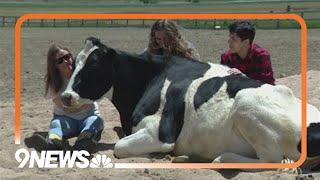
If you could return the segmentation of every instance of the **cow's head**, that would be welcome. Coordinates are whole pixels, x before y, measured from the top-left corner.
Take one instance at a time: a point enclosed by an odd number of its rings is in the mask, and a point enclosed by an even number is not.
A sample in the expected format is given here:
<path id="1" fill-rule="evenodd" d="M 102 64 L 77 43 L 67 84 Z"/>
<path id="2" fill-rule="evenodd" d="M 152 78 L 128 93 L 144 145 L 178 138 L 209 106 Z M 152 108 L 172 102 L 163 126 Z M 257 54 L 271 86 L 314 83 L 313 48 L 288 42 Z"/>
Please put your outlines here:
<path id="1" fill-rule="evenodd" d="M 116 54 L 115 50 L 107 47 L 103 44 L 96 38 L 91 37 L 86 39 L 85 44 L 85 48 L 77 55 L 75 69 L 70 79 L 66 89 L 61 95 L 62 100 L 65 106 L 76 106 L 91 102 L 99 99 L 105 94 L 109 91 L 112 91 L 112 83 L 113 75 L 112 60 Z"/>

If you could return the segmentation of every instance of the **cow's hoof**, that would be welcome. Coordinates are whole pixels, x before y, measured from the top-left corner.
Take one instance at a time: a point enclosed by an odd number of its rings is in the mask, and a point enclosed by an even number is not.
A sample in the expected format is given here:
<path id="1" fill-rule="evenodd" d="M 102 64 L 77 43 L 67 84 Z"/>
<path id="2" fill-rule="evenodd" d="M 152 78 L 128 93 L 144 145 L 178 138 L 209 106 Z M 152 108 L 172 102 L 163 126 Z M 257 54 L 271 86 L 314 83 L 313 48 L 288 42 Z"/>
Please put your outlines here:
<path id="1" fill-rule="evenodd" d="M 221 163 L 222 159 L 221 156 L 219 156 L 213 160 L 212 163 Z"/>
<path id="2" fill-rule="evenodd" d="M 290 174 L 298 174 L 296 175 L 302 174 L 302 169 L 299 167 L 295 168 L 286 168 L 276 170 L 279 172 L 284 172 Z M 284 159 L 280 162 L 283 164 L 287 164 L 294 163 L 294 161 L 290 159 L 286 158 L 287 159 Z"/>
<path id="3" fill-rule="evenodd" d="M 306 175 L 297 175 L 295 179 L 298 180 L 314 180 L 314 177 L 310 174 Z"/>
<path id="4" fill-rule="evenodd" d="M 190 162 L 190 160 L 189 156 L 183 155 L 184 156 L 179 156 L 175 157 L 172 161 L 172 163 L 186 163 Z"/>
<path id="5" fill-rule="evenodd" d="M 290 174 L 294 174 L 298 175 L 302 173 L 302 172 L 301 168 L 297 167 L 299 168 L 290 168 L 278 169 L 277 171 L 281 173 L 283 172 L 286 173 Z"/>

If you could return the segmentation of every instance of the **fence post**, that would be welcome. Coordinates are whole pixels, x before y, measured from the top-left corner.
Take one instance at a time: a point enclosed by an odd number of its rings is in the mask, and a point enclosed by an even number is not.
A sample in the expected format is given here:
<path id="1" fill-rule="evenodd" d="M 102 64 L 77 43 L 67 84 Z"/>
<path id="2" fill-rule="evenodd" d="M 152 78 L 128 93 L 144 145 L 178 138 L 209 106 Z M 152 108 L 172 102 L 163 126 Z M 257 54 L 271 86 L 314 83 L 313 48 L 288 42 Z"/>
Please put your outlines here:
<path id="1" fill-rule="evenodd" d="M 82 19 L 81 22 L 81 27 L 85 26 L 84 25 L 84 19 Z"/>
<path id="2" fill-rule="evenodd" d="M 27 22 L 27 26 L 30 27 L 30 19 L 28 19 Z"/>
<path id="3" fill-rule="evenodd" d="M 143 18 L 142 22 L 142 26 L 145 27 L 145 22 Z"/>
<path id="4" fill-rule="evenodd" d="M 97 18 L 96 23 L 96 27 L 100 26 L 99 25 L 99 20 Z"/>
<path id="5" fill-rule="evenodd" d="M 304 11 L 301 11 L 300 14 L 303 19 L 304 13 Z"/>
<path id="6" fill-rule="evenodd" d="M 128 18 L 126 21 L 126 26 L 128 26 Z"/>
<path id="7" fill-rule="evenodd" d="M 67 19 L 67 26 L 70 27 L 70 19 Z"/>
<path id="8" fill-rule="evenodd" d="M 45 20 L 41 19 L 41 23 L 40 26 L 43 27 L 44 27 L 44 21 Z"/>
<path id="9" fill-rule="evenodd" d="M 279 29 L 280 27 L 280 20 L 278 18 L 276 21 L 276 29 Z"/>
<path id="10" fill-rule="evenodd" d="M 57 20 L 53 19 L 53 27 L 56 27 L 56 21 Z"/>
<path id="11" fill-rule="evenodd" d="M 5 23 L 5 16 L 3 16 L 2 19 L 2 27 L 4 27 Z"/>

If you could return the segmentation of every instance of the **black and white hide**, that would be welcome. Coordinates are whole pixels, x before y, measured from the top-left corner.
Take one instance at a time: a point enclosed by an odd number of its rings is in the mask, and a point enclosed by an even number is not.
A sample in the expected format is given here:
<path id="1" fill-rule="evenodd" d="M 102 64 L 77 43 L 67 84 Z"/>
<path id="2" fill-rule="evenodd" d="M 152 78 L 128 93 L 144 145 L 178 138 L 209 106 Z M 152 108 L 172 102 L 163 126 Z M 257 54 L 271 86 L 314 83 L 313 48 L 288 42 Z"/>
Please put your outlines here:
<path id="1" fill-rule="evenodd" d="M 264 84 L 241 75 L 231 75 L 227 72 L 229 68 L 218 64 L 205 63 L 180 57 L 166 57 L 150 56 L 146 54 L 136 55 L 116 50 L 108 47 L 95 38 L 87 38 L 85 48 L 78 54 L 76 68 L 66 89 L 62 94 L 65 104 L 71 106 L 76 106 L 86 102 L 98 100 L 105 94 L 109 94 L 108 96 L 120 113 L 122 127 L 127 136 L 117 142 L 114 149 L 114 154 L 120 158 L 138 156 L 154 152 L 172 152 L 177 155 L 197 156 L 214 162 L 233 163 L 256 163 L 279 162 L 285 157 L 296 161 L 300 158 L 301 120 L 301 101 L 295 97 L 290 89 L 281 85 L 273 86 L 268 84 Z M 313 157 L 320 156 L 320 139 L 319 130 L 319 111 L 312 105 L 307 105 L 308 124 L 313 123 L 308 132 L 314 132 L 308 135 L 313 139 L 308 139 L 308 155 Z"/>

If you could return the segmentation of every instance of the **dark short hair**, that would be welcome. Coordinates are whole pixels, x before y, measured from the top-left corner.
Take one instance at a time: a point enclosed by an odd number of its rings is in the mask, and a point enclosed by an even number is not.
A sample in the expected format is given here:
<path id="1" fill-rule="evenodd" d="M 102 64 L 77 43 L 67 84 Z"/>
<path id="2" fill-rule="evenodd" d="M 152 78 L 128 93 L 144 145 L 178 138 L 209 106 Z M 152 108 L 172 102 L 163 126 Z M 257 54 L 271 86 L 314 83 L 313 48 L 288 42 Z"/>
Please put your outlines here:
<path id="1" fill-rule="evenodd" d="M 242 41 L 248 39 L 249 39 L 251 45 L 253 41 L 255 36 L 255 26 L 252 22 L 248 21 L 236 21 L 230 25 L 229 26 L 229 30 L 230 34 L 232 34 L 236 33 L 237 36 L 241 38 Z"/>

